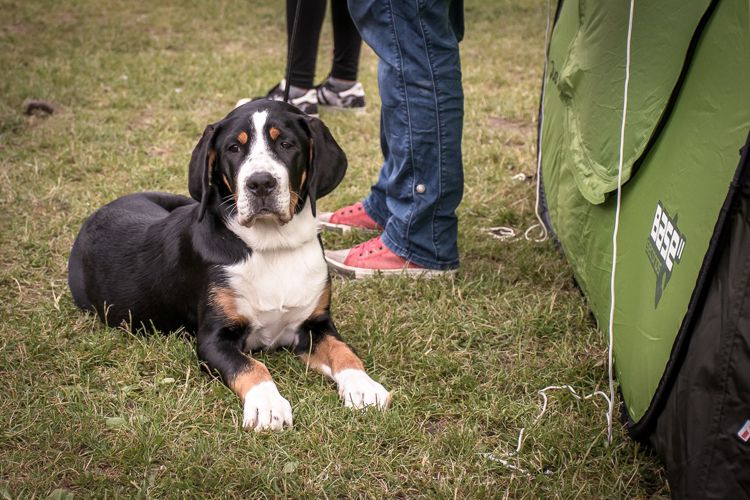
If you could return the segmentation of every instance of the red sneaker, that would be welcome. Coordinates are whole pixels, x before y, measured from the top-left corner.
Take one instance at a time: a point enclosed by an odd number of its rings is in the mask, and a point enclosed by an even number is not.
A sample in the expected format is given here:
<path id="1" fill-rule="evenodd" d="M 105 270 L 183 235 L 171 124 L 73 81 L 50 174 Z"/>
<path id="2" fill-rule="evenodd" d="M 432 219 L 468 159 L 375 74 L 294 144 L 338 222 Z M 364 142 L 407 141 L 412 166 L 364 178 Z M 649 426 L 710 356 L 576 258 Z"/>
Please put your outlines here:
<path id="1" fill-rule="evenodd" d="M 378 231 L 382 231 L 384 229 L 374 221 L 365 211 L 362 202 L 358 202 L 352 205 L 343 207 L 333 212 L 324 212 L 318 214 L 319 225 L 324 229 L 343 233 L 348 232 L 354 229 Z"/>
<path id="2" fill-rule="evenodd" d="M 437 270 L 424 268 L 406 260 L 394 253 L 383 244 L 380 235 L 350 249 L 325 252 L 326 260 L 331 270 L 340 274 L 356 279 L 366 278 L 377 274 L 390 275 L 401 275 L 430 277 L 452 273 L 452 270 Z"/>

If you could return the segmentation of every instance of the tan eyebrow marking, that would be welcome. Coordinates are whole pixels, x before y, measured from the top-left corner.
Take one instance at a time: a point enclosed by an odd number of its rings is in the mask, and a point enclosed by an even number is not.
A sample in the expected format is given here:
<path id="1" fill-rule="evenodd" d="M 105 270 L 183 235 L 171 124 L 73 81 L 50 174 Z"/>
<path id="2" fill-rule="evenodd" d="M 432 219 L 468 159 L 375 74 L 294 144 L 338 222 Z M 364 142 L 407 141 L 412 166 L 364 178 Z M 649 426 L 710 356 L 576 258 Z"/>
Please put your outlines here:
<path id="1" fill-rule="evenodd" d="M 274 127 L 271 127 L 269 130 L 269 135 L 271 139 L 275 141 L 280 135 L 280 130 Z"/>
<path id="2" fill-rule="evenodd" d="M 238 134 L 237 138 L 242 145 L 246 144 L 248 140 L 248 136 L 246 132 L 243 131 Z"/>

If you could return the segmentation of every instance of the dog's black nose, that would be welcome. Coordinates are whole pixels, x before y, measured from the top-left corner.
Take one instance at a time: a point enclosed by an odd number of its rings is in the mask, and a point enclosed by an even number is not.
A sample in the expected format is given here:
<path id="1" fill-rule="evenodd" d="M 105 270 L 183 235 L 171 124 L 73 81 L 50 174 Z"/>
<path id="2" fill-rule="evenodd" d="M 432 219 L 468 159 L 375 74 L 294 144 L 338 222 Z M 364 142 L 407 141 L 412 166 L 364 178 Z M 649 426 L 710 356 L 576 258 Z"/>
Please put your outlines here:
<path id="1" fill-rule="evenodd" d="M 263 197 L 268 195 L 273 191 L 277 184 L 276 178 L 268 172 L 256 172 L 249 176 L 246 183 L 247 188 L 254 196 Z"/>

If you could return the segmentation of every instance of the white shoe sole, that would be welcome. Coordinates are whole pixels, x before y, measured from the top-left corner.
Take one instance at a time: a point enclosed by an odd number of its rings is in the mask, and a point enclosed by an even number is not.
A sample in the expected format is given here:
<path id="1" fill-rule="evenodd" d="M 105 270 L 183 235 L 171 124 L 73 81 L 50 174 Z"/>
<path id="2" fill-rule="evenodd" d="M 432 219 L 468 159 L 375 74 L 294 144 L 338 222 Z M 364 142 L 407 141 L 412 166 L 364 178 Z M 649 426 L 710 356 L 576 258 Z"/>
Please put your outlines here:
<path id="1" fill-rule="evenodd" d="M 321 229 L 328 231 L 339 233 L 348 233 L 355 229 L 359 231 L 377 232 L 379 229 L 371 229 L 356 227 L 344 224 L 337 224 L 329 222 L 333 212 L 322 212 L 318 214 L 318 224 Z"/>
<path id="2" fill-rule="evenodd" d="M 419 277 L 430 278 L 455 274 L 456 270 L 439 270 L 420 268 L 410 268 L 406 267 L 399 269 L 389 269 L 385 270 L 361 268 L 349 266 L 343 263 L 350 250 L 348 248 L 343 250 L 329 250 L 325 251 L 325 259 L 330 270 L 335 273 L 352 279 L 363 279 L 379 275 L 387 277 L 394 276 L 401 276 L 419 278 Z"/>

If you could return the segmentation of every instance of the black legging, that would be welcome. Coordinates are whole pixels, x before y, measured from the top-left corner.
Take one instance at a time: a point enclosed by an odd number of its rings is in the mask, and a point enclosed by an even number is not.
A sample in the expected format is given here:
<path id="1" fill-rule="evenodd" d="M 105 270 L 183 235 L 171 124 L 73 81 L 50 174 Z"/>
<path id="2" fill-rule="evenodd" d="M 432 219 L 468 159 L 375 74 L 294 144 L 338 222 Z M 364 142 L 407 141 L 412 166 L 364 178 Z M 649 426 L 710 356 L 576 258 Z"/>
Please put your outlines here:
<path id="1" fill-rule="evenodd" d="M 297 2 L 301 1 L 297 31 L 293 49 L 289 81 L 291 85 L 306 89 L 313 88 L 319 38 L 325 14 L 326 0 L 286 0 L 288 44 L 291 36 Z M 358 66 L 362 40 L 350 16 L 346 0 L 331 0 L 334 50 L 330 75 L 336 78 L 353 81 L 357 80 Z"/>

